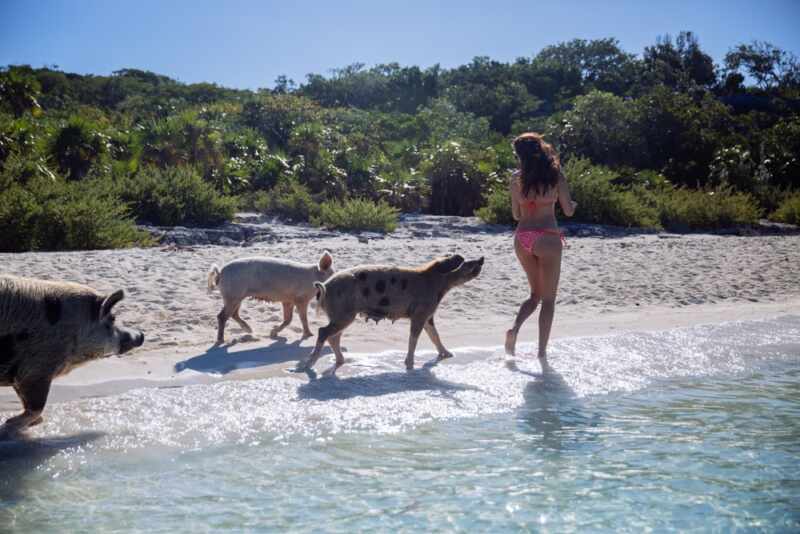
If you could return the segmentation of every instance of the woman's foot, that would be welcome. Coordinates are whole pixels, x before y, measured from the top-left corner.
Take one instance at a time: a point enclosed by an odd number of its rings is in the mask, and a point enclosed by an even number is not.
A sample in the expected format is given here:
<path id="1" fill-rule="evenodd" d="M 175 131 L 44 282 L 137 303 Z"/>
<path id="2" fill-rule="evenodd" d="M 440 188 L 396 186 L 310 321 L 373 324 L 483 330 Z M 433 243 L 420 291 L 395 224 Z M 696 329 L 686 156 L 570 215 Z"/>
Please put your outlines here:
<path id="1" fill-rule="evenodd" d="M 505 346 L 505 350 L 508 355 L 515 356 L 515 349 L 517 333 L 513 328 L 507 331 L 506 335 Z"/>

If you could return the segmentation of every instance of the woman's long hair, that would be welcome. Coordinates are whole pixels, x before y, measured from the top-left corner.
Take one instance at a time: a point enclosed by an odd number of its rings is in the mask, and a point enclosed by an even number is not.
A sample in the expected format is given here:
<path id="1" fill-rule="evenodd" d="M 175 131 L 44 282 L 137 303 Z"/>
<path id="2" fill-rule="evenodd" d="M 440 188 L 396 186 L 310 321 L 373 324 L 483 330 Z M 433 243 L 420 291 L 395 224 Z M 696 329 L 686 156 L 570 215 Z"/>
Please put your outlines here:
<path id="1" fill-rule="evenodd" d="M 558 156 L 553 148 L 549 143 L 545 142 L 540 134 L 529 132 L 520 135 L 514 139 L 513 146 L 519 161 L 523 196 L 527 196 L 532 188 L 537 195 L 543 195 L 552 189 L 557 185 L 561 172 L 561 168 Z"/>

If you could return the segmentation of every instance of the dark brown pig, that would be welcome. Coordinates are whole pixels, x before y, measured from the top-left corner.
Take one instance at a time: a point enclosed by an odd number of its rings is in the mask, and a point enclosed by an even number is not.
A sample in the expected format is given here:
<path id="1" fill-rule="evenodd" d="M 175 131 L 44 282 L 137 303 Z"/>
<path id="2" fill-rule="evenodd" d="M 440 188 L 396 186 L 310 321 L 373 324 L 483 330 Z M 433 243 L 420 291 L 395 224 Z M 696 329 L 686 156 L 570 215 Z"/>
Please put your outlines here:
<path id="1" fill-rule="evenodd" d="M 67 282 L 56 282 L 0 275 L 0 386 L 13 386 L 21 401 L 25 412 L 7 420 L 0 430 L 0 435 L 15 432 L 40 423 L 52 380 L 87 362 L 114 354 L 121 354 L 142 345 L 144 337 L 140 331 L 116 325 L 112 309 L 124 296 L 122 289 L 105 296 L 89 287 Z"/>

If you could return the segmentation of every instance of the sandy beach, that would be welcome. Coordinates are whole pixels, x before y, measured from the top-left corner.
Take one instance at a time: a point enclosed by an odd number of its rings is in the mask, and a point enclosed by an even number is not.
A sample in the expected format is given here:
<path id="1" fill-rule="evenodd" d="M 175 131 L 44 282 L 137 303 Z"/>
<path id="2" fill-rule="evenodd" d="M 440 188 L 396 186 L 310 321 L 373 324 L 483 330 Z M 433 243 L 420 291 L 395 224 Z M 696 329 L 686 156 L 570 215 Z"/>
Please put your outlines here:
<path id="1" fill-rule="evenodd" d="M 228 324 L 225 347 L 213 347 L 221 299 L 218 292 L 208 293 L 205 281 L 209 268 L 239 257 L 266 255 L 313 263 L 326 248 L 333 254 L 335 270 L 371 262 L 410 266 L 456 252 L 468 259 L 484 256 L 487 263 L 478 279 L 449 293 L 436 316 L 444 344 L 457 355 L 445 364 L 458 364 L 459 348 L 474 346 L 502 346 L 503 336 L 528 288 L 513 251 L 511 230 L 482 224 L 475 219 L 411 216 L 392 235 L 332 233 L 308 227 L 261 223 L 255 225 L 259 237 L 244 245 L 201 245 L 86 252 L 0 254 L 0 271 L 23 276 L 76 281 L 106 292 L 123 287 L 127 296 L 117 311 L 120 321 L 145 331 L 145 345 L 126 356 L 91 363 L 55 381 L 49 402 L 115 394 L 137 387 L 166 387 L 195 383 L 281 375 L 306 380 L 305 375 L 288 375 L 285 371 L 310 352 L 315 338 L 300 341 L 299 317 L 275 340 L 267 334 L 280 319 L 280 305 L 246 301 L 241 312 L 256 332 L 247 336 L 233 321 Z M 557 338 L 660 329 L 800 313 L 800 235 L 745 236 L 697 234 L 685 235 L 605 231 L 590 227 L 570 226 L 552 337 Z M 393 351 L 404 354 L 408 333 L 408 321 L 372 323 L 357 322 L 343 335 L 343 348 L 354 353 Z M 0 413 L 17 411 L 18 401 L 11 388 L 0 389 Z M 532 319 L 521 330 L 520 343 L 536 341 L 537 327 Z M 424 361 L 431 345 L 424 334 L 420 339 L 418 363 Z M 313 332 L 327 321 L 313 311 L 310 317 Z M 324 370 L 332 358 L 329 351 L 317 367 Z M 397 368 L 402 369 L 402 357 L 397 357 Z"/>

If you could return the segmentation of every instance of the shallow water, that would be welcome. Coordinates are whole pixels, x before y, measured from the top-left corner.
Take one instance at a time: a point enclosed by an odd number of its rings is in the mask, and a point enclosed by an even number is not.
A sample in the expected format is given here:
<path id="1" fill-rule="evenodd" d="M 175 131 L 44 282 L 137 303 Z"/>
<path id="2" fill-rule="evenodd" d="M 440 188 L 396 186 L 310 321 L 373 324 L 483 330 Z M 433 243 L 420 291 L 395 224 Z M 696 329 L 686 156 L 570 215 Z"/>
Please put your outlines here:
<path id="1" fill-rule="evenodd" d="M 737 530 L 796 531 L 800 526 L 800 317 L 790 316 L 768 321 L 738 322 L 661 332 L 558 340 L 551 345 L 550 369 L 543 373 L 525 345 L 516 361 L 505 360 L 497 348 L 457 349 L 455 361 L 406 373 L 401 370 L 403 354 L 353 355 L 348 376 L 320 376 L 309 382 L 292 377 L 130 391 L 122 395 L 47 406 L 46 421 L 26 441 L 0 444 L 0 526 L 21 531 L 137 529 L 158 532 L 195 529 L 279 530 L 537 530 L 548 531 Z"/>

